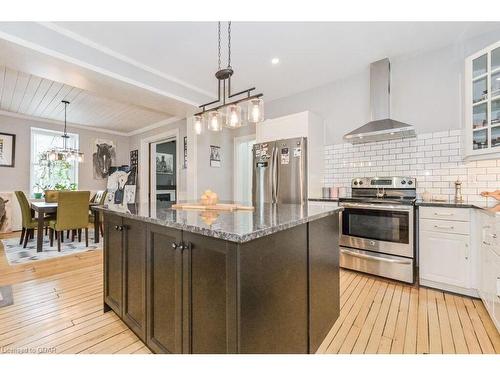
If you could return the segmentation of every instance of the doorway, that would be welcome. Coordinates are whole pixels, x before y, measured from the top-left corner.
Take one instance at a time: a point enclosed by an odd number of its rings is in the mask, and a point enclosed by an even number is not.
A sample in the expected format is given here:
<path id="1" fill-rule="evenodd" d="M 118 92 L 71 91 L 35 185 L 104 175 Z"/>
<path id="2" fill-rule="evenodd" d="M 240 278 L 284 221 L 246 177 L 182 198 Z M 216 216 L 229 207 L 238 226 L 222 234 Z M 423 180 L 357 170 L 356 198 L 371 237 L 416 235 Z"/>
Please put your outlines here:
<path id="1" fill-rule="evenodd" d="M 150 143 L 150 185 L 149 183 L 150 190 L 149 194 L 150 198 L 150 204 L 151 208 L 168 208 L 175 204 L 177 197 L 177 144 L 176 139 L 170 139 Z"/>
<path id="2" fill-rule="evenodd" d="M 236 137 L 234 140 L 234 189 L 233 187 L 234 195 L 234 200 L 237 202 L 252 203 L 252 185 L 253 163 L 253 147 L 256 142 L 255 135 L 246 135 L 248 136 Z"/>

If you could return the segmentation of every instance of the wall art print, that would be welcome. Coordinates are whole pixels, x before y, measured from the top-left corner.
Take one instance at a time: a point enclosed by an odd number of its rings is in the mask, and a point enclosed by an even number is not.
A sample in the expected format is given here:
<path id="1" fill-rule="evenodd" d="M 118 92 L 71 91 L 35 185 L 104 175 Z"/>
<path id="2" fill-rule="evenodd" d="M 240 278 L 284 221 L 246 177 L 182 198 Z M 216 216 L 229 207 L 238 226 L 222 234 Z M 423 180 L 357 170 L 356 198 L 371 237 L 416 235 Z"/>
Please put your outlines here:
<path id="1" fill-rule="evenodd" d="M 111 167 L 115 161 L 116 154 L 116 150 L 114 142 L 110 140 L 96 139 L 94 145 L 95 146 L 93 156 L 93 173 L 94 179 L 99 180 L 107 178 L 110 174 Z"/>
<path id="2" fill-rule="evenodd" d="M 7 192 L 2 192 L 0 195 L 0 233 L 5 233 L 12 232 L 12 211 L 13 193 Z"/>
<path id="3" fill-rule="evenodd" d="M 159 174 L 165 174 L 172 175 L 174 171 L 174 159 L 172 154 L 162 153 L 156 153 L 156 173 Z"/>
<path id="4" fill-rule="evenodd" d="M 15 134 L 3 133 L 0 132 L 0 167 L 14 167 L 15 161 L 15 141 L 16 137 Z"/>
<path id="5" fill-rule="evenodd" d="M 210 166 L 213 167 L 220 168 L 221 166 L 221 150 L 220 146 L 216 146 L 212 145 L 210 147 Z"/>
<path id="6" fill-rule="evenodd" d="M 136 189 L 136 180 L 137 178 L 136 167 L 124 166 L 118 167 L 111 167 L 107 182 L 107 190 L 106 203 L 123 205 L 135 203 Z"/>

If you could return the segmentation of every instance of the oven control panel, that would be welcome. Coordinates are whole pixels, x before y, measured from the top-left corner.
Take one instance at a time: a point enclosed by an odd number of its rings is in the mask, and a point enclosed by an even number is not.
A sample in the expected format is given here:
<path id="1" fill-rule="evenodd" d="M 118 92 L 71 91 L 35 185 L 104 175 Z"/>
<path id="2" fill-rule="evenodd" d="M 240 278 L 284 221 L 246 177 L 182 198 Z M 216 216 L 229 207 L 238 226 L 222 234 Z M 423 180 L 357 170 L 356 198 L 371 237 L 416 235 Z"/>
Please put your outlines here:
<path id="1" fill-rule="evenodd" d="M 379 177 L 357 178 L 353 179 L 351 183 L 351 188 L 372 188 L 405 189 L 416 189 L 416 179 L 414 178 L 401 176 L 399 177 Z"/>

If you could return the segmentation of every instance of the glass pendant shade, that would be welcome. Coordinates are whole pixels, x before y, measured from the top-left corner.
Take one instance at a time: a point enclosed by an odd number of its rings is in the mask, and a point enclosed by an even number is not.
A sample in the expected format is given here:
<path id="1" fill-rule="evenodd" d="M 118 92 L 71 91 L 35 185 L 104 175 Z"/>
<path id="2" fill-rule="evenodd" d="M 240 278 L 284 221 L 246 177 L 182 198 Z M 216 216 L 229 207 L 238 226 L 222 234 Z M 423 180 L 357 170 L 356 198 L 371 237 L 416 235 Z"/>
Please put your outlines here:
<path id="1" fill-rule="evenodd" d="M 264 119 L 264 104 L 263 100 L 259 98 L 255 98 L 248 101 L 248 121 L 251 123 L 255 123 L 262 122 Z"/>
<path id="2" fill-rule="evenodd" d="M 217 132 L 222 131 L 222 118 L 221 114 L 217 111 L 212 111 L 207 114 L 208 119 L 208 129 L 212 131 Z"/>
<path id="3" fill-rule="evenodd" d="M 226 118 L 226 126 L 229 128 L 237 128 L 242 126 L 242 122 L 241 109 L 242 108 L 237 105 L 230 105 L 227 107 Z"/>
<path id="4" fill-rule="evenodd" d="M 57 156 L 58 156 L 56 151 L 54 150 L 52 150 L 48 152 L 48 156 L 47 157 L 49 161 L 55 161 L 57 160 Z"/>
<path id="5" fill-rule="evenodd" d="M 203 129 L 203 121 L 202 117 L 203 116 L 198 115 L 194 116 L 194 130 L 196 135 L 200 135 L 202 133 Z"/>

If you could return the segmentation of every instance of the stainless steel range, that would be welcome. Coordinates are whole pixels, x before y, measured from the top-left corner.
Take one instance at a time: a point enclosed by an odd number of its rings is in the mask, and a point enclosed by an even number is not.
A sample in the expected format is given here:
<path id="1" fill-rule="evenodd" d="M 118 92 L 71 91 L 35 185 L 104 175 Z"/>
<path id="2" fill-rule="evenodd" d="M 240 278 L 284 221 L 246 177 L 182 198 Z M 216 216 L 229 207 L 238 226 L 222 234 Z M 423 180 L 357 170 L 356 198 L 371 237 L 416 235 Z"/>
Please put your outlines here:
<path id="1" fill-rule="evenodd" d="M 352 180 L 352 198 L 339 198 L 340 204 L 345 208 L 341 215 L 340 256 L 340 266 L 343 267 L 410 283 L 414 283 L 415 235 L 415 221 L 416 179 L 408 177 L 376 177 L 374 178 L 357 178 Z"/>

